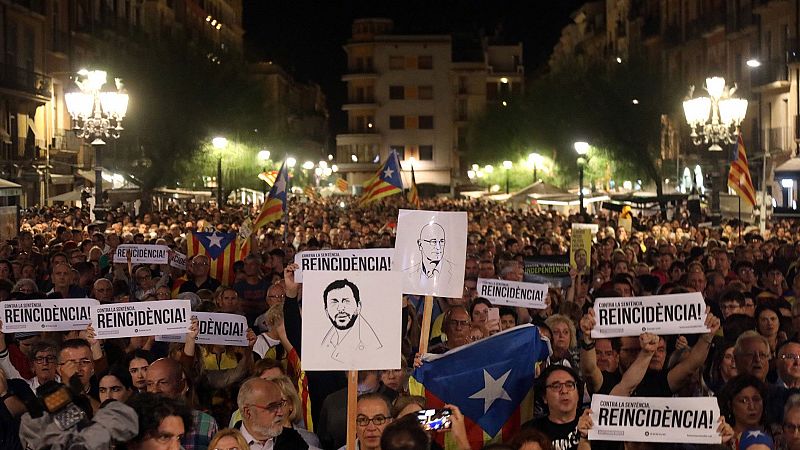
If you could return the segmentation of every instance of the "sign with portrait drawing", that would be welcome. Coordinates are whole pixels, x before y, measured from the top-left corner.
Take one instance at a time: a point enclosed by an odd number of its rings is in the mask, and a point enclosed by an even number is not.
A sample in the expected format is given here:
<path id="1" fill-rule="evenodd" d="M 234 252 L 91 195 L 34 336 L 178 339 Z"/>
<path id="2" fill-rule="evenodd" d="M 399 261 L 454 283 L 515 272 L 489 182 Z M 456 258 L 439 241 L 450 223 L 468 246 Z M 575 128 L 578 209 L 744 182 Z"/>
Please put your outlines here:
<path id="1" fill-rule="evenodd" d="M 450 212 L 415 210 L 401 210 L 399 211 L 395 249 L 393 260 L 393 271 L 403 272 L 403 293 L 456 298 L 462 298 L 463 289 L 466 253 L 467 227 L 467 212 Z"/>
<path id="2" fill-rule="evenodd" d="M 399 369 L 401 362 L 401 336 L 402 308 L 401 272 L 307 271 L 304 276 L 303 289 L 302 328 L 302 362 L 304 370 L 362 370 Z"/>

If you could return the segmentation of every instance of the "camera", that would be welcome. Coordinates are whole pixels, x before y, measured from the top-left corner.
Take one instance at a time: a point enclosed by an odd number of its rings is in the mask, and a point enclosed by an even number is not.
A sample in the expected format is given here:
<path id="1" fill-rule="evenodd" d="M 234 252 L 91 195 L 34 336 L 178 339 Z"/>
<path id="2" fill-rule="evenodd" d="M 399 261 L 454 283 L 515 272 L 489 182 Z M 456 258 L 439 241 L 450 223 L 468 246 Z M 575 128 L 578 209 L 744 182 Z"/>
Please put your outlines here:
<path id="1" fill-rule="evenodd" d="M 422 410 L 417 413 L 417 419 L 425 431 L 445 431 L 451 429 L 452 425 L 451 415 L 452 413 L 450 409 L 429 409 L 427 410 Z"/>

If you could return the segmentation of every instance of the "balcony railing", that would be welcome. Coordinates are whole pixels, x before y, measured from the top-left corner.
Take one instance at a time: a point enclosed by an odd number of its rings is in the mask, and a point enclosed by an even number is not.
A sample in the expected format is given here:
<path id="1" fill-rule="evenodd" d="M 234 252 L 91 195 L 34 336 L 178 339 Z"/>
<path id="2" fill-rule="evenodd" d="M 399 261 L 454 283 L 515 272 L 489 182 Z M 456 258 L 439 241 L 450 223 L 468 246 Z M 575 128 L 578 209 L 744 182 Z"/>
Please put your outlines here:
<path id="1" fill-rule="evenodd" d="M 752 86 L 761 86 L 780 81 L 788 81 L 788 67 L 785 61 L 781 60 L 771 60 L 765 62 L 759 67 L 751 71 L 751 82 Z"/>
<path id="2" fill-rule="evenodd" d="M 52 92 L 52 81 L 51 77 L 15 66 L 0 63 L 0 86 L 44 97 L 50 97 Z"/>
<path id="3" fill-rule="evenodd" d="M 787 150 L 791 148 L 790 143 L 788 126 L 775 128 L 765 129 L 765 142 L 769 151 L 773 153 Z"/>

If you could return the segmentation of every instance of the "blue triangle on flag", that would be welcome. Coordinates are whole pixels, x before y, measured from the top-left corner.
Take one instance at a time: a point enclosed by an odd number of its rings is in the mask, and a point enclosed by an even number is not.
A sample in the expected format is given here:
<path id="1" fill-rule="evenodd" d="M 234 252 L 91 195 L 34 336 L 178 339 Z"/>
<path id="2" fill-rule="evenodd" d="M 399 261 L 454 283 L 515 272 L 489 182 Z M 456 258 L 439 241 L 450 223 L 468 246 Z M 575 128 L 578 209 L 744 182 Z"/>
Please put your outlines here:
<path id="1" fill-rule="evenodd" d="M 223 233 L 215 231 L 213 232 L 196 232 L 194 235 L 205 249 L 206 253 L 211 259 L 215 260 L 224 253 L 225 249 L 236 239 L 237 235 L 236 233 Z"/>

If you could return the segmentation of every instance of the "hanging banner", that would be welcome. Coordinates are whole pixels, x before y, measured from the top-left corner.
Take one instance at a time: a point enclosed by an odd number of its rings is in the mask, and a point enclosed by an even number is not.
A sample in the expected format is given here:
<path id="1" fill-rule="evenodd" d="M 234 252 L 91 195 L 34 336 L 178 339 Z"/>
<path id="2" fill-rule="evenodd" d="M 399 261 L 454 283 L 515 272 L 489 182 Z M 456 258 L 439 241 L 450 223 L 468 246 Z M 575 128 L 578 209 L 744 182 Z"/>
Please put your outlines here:
<path id="1" fill-rule="evenodd" d="M 185 334 L 190 326 L 191 309 L 189 300 L 163 300 L 120 304 L 102 305 L 92 308 L 92 323 L 98 339 L 103 339 L 138 336 L 154 336 L 168 334 Z"/>
<path id="2" fill-rule="evenodd" d="M 179 252 L 174 251 L 170 260 L 170 266 L 177 268 L 181 270 L 186 270 L 187 255 Z"/>
<path id="3" fill-rule="evenodd" d="M 593 425 L 589 432 L 589 440 L 637 442 L 689 443 L 698 444 L 721 444 L 721 436 L 716 432 L 719 425 L 719 406 L 715 397 L 676 398 L 670 397 L 626 397 L 595 394 L 592 398 L 591 406 Z"/>
<path id="4" fill-rule="evenodd" d="M 303 281 L 303 271 L 359 271 L 368 272 L 391 271 L 394 248 L 377 248 L 375 249 L 329 250 L 299 252 L 295 256 L 295 261 L 300 267 L 295 273 L 295 279 L 298 283 Z"/>
<path id="5" fill-rule="evenodd" d="M 477 287 L 478 296 L 486 298 L 494 305 L 504 305 L 536 309 L 546 309 L 545 299 L 548 292 L 548 286 L 544 284 L 517 282 L 507 280 L 478 278 Z"/>
<path id="6" fill-rule="evenodd" d="M 576 270 L 579 275 L 584 275 L 589 274 L 591 257 L 592 237 L 597 231 L 599 225 L 593 224 L 589 224 L 573 223 L 571 227 L 570 252 L 570 267 Z"/>
<path id="7" fill-rule="evenodd" d="M 249 346 L 246 335 L 248 327 L 246 317 L 236 314 L 220 313 L 198 312 L 191 313 L 198 319 L 199 331 L 196 341 L 197 344 L 208 344 L 242 346 Z M 158 335 L 155 341 L 172 342 L 185 342 L 186 333 L 171 335 Z"/>
<path id="8" fill-rule="evenodd" d="M 91 309 L 99 304 L 98 300 L 85 298 L 69 298 L 67 299 L 11 300 L 0 302 L 0 319 L 3 323 L 2 329 L 4 333 L 57 331 L 85 330 L 91 321 Z"/>
<path id="9" fill-rule="evenodd" d="M 706 305 L 701 293 L 689 293 L 636 297 L 599 298 L 595 301 L 594 309 L 596 324 L 592 332 L 592 338 L 606 338 L 626 336 L 639 336 L 643 331 L 661 335 L 692 334 L 708 333 L 709 329 L 705 326 L 706 312 Z"/>
<path id="10" fill-rule="evenodd" d="M 128 251 L 131 255 L 131 262 L 134 264 L 168 264 L 169 260 L 169 247 L 162 245 L 140 244 L 124 244 L 118 246 L 114 254 L 114 263 L 127 263 L 128 259 Z"/>
<path id="11" fill-rule="evenodd" d="M 523 280 L 526 282 L 543 283 L 551 287 L 559 288 L 571 286 L 571 280 L 569 274 L 570 267 L 567 255 L 553 255 L 551 256 L 541 256 L 525 257 L 524 262 L 524 273 Z"/>

